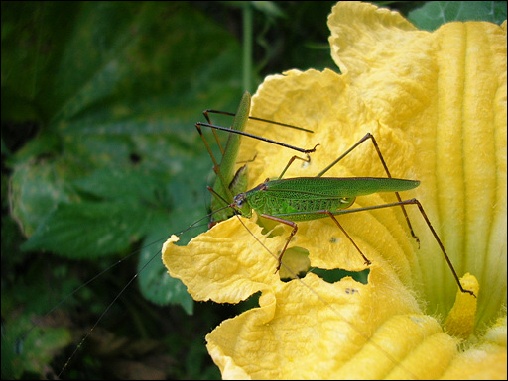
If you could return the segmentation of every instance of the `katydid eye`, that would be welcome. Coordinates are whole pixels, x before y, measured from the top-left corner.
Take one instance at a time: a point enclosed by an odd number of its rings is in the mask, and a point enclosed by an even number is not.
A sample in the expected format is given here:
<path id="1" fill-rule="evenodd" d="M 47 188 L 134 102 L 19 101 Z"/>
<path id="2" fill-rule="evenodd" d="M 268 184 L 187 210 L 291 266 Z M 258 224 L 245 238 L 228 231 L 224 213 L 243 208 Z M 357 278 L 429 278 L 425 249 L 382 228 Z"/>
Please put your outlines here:
<path id="1" fill-rule="evenodd" d="M 236 195 L 234 198 L 234 203 L 239 207 L 241 207 L 243 204 L 245 200 L 244 194 L 243 193 Z"/>

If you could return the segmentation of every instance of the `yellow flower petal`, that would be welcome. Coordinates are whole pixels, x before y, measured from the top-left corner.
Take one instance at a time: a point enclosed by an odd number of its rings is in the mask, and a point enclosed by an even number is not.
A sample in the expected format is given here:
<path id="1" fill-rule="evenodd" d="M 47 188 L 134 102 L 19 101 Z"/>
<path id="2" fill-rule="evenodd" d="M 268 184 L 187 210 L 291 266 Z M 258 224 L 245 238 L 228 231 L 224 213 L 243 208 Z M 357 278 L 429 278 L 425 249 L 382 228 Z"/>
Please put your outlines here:
<path id="1" fill-rule="evenodd" d="M 274 273 L 276 265 L 276 258 L 267 254 L 266 249 L 253 238 L 253 236 L 263 238 L 260 227 L 248 219 L 243 221 L 245 228 L 238 218 L 232 218 L 215 226 L 207 232 L 195 238 L 186 246 L 179 246 L 174 244 L 175 240 L 171 238 L 163 245 L 163 262 L 169 270 L 170 275 L 182 279 L 187 286 L 194 300 L 204 301 L 212 300 L 219 303 L 237 303 L 247 298 L 260 290 L 264 290 L 281 281 L 279 276 Z M 244 250 L 248 243 L 251 250 Z M 270 239 L 265 244 L 272 246 Z"/>
<path id="2" fill-rule="evenodd" d="M 445 246 L 458 275 L 470 271 L 478 299 L 460 294 L 453 308 L 457 286 L 438 245 L 416 206 L 406 206 L 420 244 L 410 237 L 408 227 L 399 207 L 337 216 L 342 226 L 371 261 L 367 285 L 347 277 L 330 284 L 310 271 L 304 278 L 282 283 L 279 273 L 274 273 L 278 255 L 291 230 L 288 226 L 235 217 L 219 224 L 181 248 L 170 240 L 164 246 L 163 259 L 171 275 L 183 280 L 195 300 L 237 303 L 260 291 L 259 306 L 224 322 L 206 337 L 208 351 L 225 378 L 506 378 L 506 369 L 506 331 L 506 177 L 506 23 L 501 27 L 487 23 L 450 23 L 433 33 L 418 31 L 399 15 L 361 2 L 339 2 L 328 19 L 332 55 L 343 74 L 327 70 L 292 71 L 267 77 L 253 98 L 252 115 L 313 129 L 313 135 L 252 122 L 246 128 L 251 133 L 307 148 L 319 145 L 309 163 L 296 159 L 284 177 L 314 176 L 369 131 L 376 137 L 393 177 L 421 180 L 420 187 L 402 194 L 403 198 L 417 197 Z M 290 243 L 293 252 L 284 257 L 284 272 L 296 274 L 294 266 L 329 269 L 362 270 L 366 267 L 360 255 L 329 218 L 299 223 L 298 232 Z M 249 188 L 278 175 L 295 152 L 251 139 L 243 139 L 238 161 L 249 161 Z M 386 176 L 370 142 L 366 142 L 327 172 L 325 176 Z M 396 201 L 392 193 L 358 197 L 354 207 L 363 207 Z M 441 322 L 451 309 L 444 333 Z M 469 339 L 464 342 L 449 333 Z M 497 325 L 487 329 L 500 316 Z"/>
<path id="3" fill-rule="evenodd" d="M 444 379 L 466 379 L 477 380 L 506 379 L 507 371 L 507 358 L 506 345 L 507 331 L 506 310 L 504 317 L 498 319 L 496 323 L 484 334 L 479 343 L 464 351 L 455 356 L 453 360 L 441 378 Z"/>
<path id="4" fill-rule="evenodd" d="M 456 296 L 455 302 L 453 307 L 450 311 L 444 323 L 445 329 L 449 334 L 459 337 L 466 338 L 473 332 L 476 313 L 477 297 L 473 297 L 458 290 Z M 461 280 L 461 284 L 464 288 L 473 292 L 479 297 L 479 287 L 478 282 L 475 277 L 471 276 L 470 274 L 466 274 Z"/>
<path id="5" fill-rule="evenodd" d="M 449 23 L 433 33 L 415 30 L 396 13 L 376 8 L 369 4 L 344 3 L 340 2 L 327 20 L 331 31 L 332 57 L 340 64 L 352 86 L 358 91 L 368 108 L 374 110 L 381 123 L 397 133 L 410 148 L 398 154 L 400 143 L 385 145 L 381 149 L 395 150 L 390 166 L 395 166 L 394 174 L 418 178 L 423 183 L 415 192 L 442 238 L 459 275 L 467 271 L 478 277 L 480 285 L 496 292 L 491 297 L 479 300 L 479 315 L 493 319 L 499 307 L 506 299 L 506 214 L 506 154 L 506 27 L 483 22 Z M 414 216 L 415 228 L 422 239 L 421 249 L 418 256 L 428 299 L 436 301 L 440 306 L 449 306 L 453 301 L 455 288 L 443 261 L 433 254 L 428 242 L 433 240 L 419 218 Z M 400 170 L 393 160 L 403 161 Z M 444 315 L 447 311 L 439 306 L 439 312 Z"/>
<path id="6" fill-rule="evenodd" d="M 502 27 L 487 23 L 449 23 L 433 33 L 415 31 L 395 13 L 366 5 L 340 3 L 327 21 L 331 31 L 332 55 L 367 105 L 379 115 L 380 122 L 404 134 L 406 139 L 414 142 L 411 158 L 402 154 L 395 168 L 406 167 L 422 182 L 418 197 L 437 226 L 459 274 L 469 271 L 480 277 L 480 283 L 493 298 L 481 298 L 479 308 L 489 310 L 491 320 L 499 307 L 506 299 L 506 221 L 506 170 L 506 24 Z M 447 289 L 453 289 L 452 281 L 446 276 L 447 268 L 436 266 L 437 260 L 420 262 L 426 284 L 430 286 L 436 278 Z M 451 305 L 453 293 L 443 294 L 441 290 L 427 287 L 428 297 L 442 305 Z M 430 256 L 423 243 L 421 257 Z"/>

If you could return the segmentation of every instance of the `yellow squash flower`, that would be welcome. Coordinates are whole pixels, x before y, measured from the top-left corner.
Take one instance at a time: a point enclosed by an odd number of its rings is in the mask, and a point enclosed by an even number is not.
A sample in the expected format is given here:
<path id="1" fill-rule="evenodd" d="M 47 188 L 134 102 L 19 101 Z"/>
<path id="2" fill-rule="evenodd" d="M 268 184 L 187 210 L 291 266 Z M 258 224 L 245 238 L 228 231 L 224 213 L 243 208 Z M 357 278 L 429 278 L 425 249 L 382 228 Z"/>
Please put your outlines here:
<path id="1" fill-rule="evenodd" d="M 329 283 L 315 273 L 313 268 L 358 271 L 367 268 L 362 258 L 330 218 L 298 223 L 300 228 L 288 247 L 280 273 L 275 273 L 278 254 L 292 229 L 282 224 L 262 228 L 256 218 L 233 217 L 192 240 L 187 246 L 177 246 L 173 237 L 164 244 L 163 259 L 172 277 L 182 278 L 194 300 L 236 304 L 260 291 L 259 306 L 223 322 L 206 337 L 208 351 L 226 379 L 319 379 L 370 378 L 436 379 L 441 378 L 506 379 L 506 267 L 506 105 L 506 27 L 483 22 L 449 23 L 432 33 L 419 30 L 395 12 L 364 3 L 339 2 L 328 18 L 331 52 L 342 74 L 329 70 L 291 71 L 267 77 L 253 98 L 252 115 L 313 129 L 314 135 L 250 122 L 248 132 L 310 149 L 319 144 L 309 163 L 297 159 L 283 177 L 314 176 L 369 131 L 376 139 L 393 177 L 421 180 L 421 186 L 401 194 L 403 199 L 418 198 L 442 241 L 464 288 L 475 292 L 477 298 L 460 292 L 437 244 L 416 205 L 406 206 L 418 242 L 411 236 L 400 207 L 337 216 L 339 222 L 371 262 L 366 284 L 347 277 Z M 249 189 L 269 178 L 278 177 L 295 151 L 244 137 L 238 161 L 249 160 Z M 324 176 L 387 176 L 370 141 L 365 142 L 327 172 Z M 358 197 L 353 208 L 396 202 L 392 192 Z M 307 270 L 305 277 L 284 282 L 281 276 Z"/>

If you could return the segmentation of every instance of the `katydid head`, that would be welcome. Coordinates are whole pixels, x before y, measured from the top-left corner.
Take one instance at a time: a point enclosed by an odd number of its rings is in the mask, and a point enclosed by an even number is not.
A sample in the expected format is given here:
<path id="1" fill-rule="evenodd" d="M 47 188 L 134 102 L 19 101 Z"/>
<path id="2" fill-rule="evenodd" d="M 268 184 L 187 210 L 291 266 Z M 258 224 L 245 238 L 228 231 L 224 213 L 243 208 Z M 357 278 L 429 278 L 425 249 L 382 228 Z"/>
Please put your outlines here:
<path id="1" fill-rule="evenodd" d="M 252 209 L 249 203 L 247 198 L 247 194 L 244 192 L 237 194 L 233 199 L 233 203 L 229 206 L 235 209 L 241 215 L 249 219 L 252 215 Z"/>

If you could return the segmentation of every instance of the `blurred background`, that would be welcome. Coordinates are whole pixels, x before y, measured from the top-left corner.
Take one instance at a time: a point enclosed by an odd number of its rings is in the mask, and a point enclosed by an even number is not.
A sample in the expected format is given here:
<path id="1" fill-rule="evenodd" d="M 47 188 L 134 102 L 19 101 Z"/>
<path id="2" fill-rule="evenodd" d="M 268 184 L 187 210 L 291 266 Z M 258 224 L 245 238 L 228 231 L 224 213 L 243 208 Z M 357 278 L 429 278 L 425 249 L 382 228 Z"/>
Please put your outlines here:
<path id="1" fill-rule="evenodd" d="M 219 379 L 221 375 L 206 351 L 204 336 L 225 319 L 236 315 L 256 302 L 233 306 L 193 302 L 182 283 L 169 277 L 160 260 L 161 243 L 172 234 L 180 232 L 208 212 L 210 196 L 205 187 L 213 180 L 210 159 L 193 126 L 205 108 L 234 112 L 244 90 L 254 92 L 265 76 L 290 69 L 327 68 L 338 71 L 329 54 L 326 19 L 335 2 L 18 2 L 1 2 L 2 38 L 2 249 L 1 253 L 2 357 L 2 379 Z M 484 20 L 499 24 L 506 19 L 506 2 L 380 2 L 375 3 L 401 12 L 421 29 L 432 30 L 451 20 Z M 67 364 L 64 374 L 58 375 L 84 335 L 89 335 Z M 206 220 L 190 232 L 184 241 L 206 229 Z M 91 329 L 112 302 L 112 306 L 91 333 Z M 228 126 L 231 120 L 221 118 L 215 123 Z"/>

